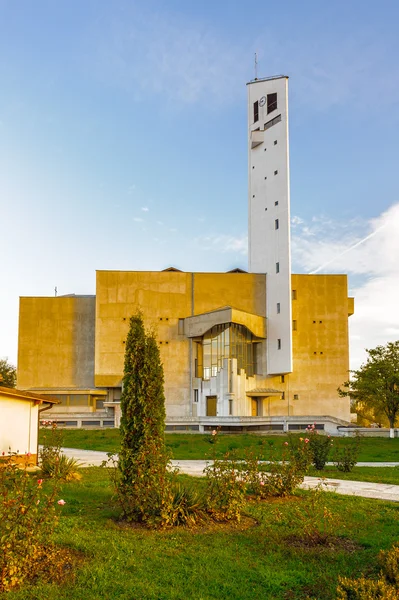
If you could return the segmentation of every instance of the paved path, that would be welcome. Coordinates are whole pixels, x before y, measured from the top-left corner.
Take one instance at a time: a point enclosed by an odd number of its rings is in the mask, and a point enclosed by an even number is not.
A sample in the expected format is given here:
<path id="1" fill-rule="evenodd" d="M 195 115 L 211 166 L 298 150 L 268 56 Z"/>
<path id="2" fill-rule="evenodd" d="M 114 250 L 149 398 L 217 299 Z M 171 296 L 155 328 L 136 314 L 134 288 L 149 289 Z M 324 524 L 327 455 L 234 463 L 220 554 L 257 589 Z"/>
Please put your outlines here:
<path id="1" fill-rule="evenodd" d="M 399 502 L 399 485 L 381 484 L 377 483 L 331 479 L 323 479 L 326 485 L 327 490 L 334 491 L 340 494 L 359 496 Z M 66 448 L 61 449 L 68 457 L 72 457 L 78 460 L 82 466 L 100 466 L 104 460 L 107 460 L 107 453 L 103 452 Z M 202 476 L 207 461 L 203 460 L 173 460 L 172 465 L 178 468 L 183 473 L 193 476 Z M 367 462 L 357 463 L 357 466 L 378 467 L 392 467 L 399 466 L 399 463 L 393 462 L 385 462 L 377 463 Z M 308 489 L 316 487 L 320 482 L 320 478 L 314 477 L 306 477 L 301 487 Z"/>

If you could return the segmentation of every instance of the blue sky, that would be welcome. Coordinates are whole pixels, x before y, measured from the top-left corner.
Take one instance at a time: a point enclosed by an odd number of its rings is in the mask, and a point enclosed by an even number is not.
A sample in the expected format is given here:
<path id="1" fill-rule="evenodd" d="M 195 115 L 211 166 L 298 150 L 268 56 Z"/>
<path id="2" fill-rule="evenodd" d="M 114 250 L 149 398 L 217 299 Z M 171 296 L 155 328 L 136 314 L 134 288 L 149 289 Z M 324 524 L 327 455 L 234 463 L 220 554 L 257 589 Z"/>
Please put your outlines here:
<path id="1" fill-rule="evenodd" d="M 259 77 L 282 73 L 290 76 L 290 134 L 293 271 L 307 273 L 328 262 L 325 272 L 348 272 L 351 292 L 356 296 L 356 315 L 351 320 L 351 351 L 354 367 L 364 358 L 363 348 L 399 338 L 399 240 L 398 132 L 399 128 L 399 4 L 395 1 L 345 1 L 325 2 L 288 0 L 283 3 L 212 2 L 93 0 L 22 1 L 0 0 L 0 215 L 3 261 L 0 282 L 0 355 L 17 362 L 18 296 L 60 293 L 94 293 L 95 269 L 160 269 L 173 265 L 185 270 L 223 271 L 238 266 L 246 269 L 247 195 L 246 82 L 254 77 L 253 58 L 257 51 Z M 350 251 L 345 251 L 367 237 L 366 241 Z"/>

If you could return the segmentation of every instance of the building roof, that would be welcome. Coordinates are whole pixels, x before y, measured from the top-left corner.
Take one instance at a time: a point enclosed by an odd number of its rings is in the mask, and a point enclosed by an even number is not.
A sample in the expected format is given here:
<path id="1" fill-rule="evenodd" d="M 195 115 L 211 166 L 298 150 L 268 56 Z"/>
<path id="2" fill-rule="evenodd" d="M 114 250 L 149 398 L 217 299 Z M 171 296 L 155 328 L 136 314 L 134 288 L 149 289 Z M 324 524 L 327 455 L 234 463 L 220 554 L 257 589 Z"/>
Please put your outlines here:
<path id="1" fill-rule="evenodd" d="M 255 83 L 272 80 L 281 79 L 288 79 L 289 77 L 285 75 L 274 75 L 276 76 L 272 76 L 261 78 L 256 78 L 248 82 L 246 85 L 249 85 Z"/>
<path id="2" fill-rule="evenodd" d="M 20 400 L 34 401 L 37 404 L 48 403 L 55 404 L 59 404 L 58 400 L 45 395 L 38 394 L 12 388 L 0 386 L 0 394 L 1 395 Z"/>

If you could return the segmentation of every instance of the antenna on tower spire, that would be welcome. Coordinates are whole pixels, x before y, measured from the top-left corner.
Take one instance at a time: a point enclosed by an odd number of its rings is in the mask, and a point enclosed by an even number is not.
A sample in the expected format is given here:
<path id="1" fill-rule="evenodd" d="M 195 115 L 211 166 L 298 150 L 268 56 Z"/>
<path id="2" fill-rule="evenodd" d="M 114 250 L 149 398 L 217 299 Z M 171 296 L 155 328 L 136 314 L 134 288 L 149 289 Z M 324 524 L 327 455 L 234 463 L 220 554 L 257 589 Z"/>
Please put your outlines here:
<path id="1" fill-rule="evenodd" d="M 255 80 L 259 79 L 258 78 L 258 67 L 257 52 L 255 52 L 254 58 L 254 62 Z"/>

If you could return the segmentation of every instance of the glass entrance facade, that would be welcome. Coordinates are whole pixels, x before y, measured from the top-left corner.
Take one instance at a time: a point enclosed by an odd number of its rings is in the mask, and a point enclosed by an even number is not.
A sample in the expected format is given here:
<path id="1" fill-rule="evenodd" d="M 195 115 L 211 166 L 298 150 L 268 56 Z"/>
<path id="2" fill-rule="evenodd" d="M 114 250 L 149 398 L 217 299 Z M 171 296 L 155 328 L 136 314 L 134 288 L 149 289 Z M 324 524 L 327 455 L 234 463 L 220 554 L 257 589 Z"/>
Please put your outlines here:
<path id="1" fill-rule="evenodd" d="M 254 375 L 256 362 L 256 343 L 253 335 L 245 326 L 233 323 L 225 323 L 227 324 L 216 325 L 203 335 L 202 342 L 197 343 L 197 371 L 196 376 L 206 380 L 217 375 L 223 364 L 223 359 L 233 358 L 237 359 L 237 371 L 244 369 L 247 377 Z"/>

